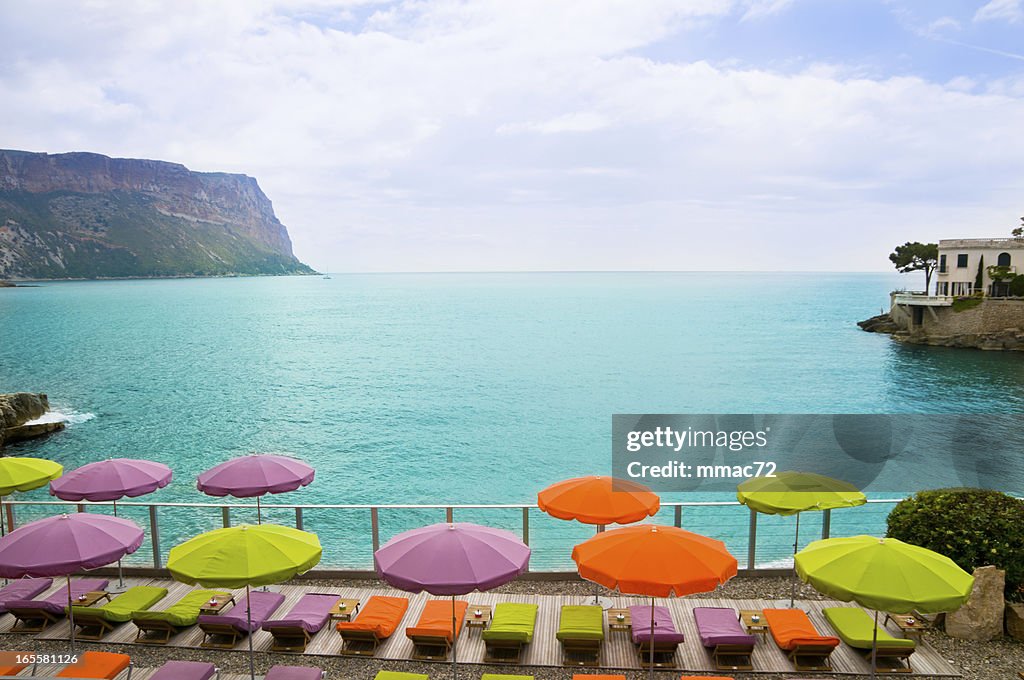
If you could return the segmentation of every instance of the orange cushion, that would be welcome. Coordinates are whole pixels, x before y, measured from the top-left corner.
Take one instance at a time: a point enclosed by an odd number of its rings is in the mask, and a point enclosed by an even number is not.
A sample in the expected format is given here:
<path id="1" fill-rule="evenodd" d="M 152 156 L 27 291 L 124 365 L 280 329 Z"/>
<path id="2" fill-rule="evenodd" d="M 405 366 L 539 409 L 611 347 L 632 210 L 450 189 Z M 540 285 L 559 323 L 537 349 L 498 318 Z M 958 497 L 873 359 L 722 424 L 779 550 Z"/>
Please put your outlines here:
<path id="1" fill-rule="evenodd" d="M 426 604 L 415 627 L 406 628 L 407 637 L 420 636 L 442 637 L 452 640 L 452 622 L 453 616 L 451 600 L 430 600 Z M 468 602 L 460 600 L 455 600 L 454 605 L 455 631 L 457 636 L 461 630 Z"/>
<path id="2" fill-rule="evenodd" d="M 372 596 L 358 615 L 355 621 L 337 623 L 337 630 L 343 632 L 348 630 L 373 632 L 379 639 L 387 638 L 395 632 L 408 606 L 408 599 L 402 597 Z"/>
<path id="3" fill-rule="evenodd" d="M 821 636 L 815 628 L 805 612 L 795 609 L 764 609 L 763 614 L 770 631 L 777 645 L 784 650 L 791 650 L 800 645 L 816 645 L 832 647 L 838 646 L 840 642 L 838 638 L 827 636 Z"/>
<path id="4" fill-rule="evenodd" d="M 29 666 L 26 664 L 11 664 L 9 665 L 0 665 L 0 676 L 12 676 L 16 675 Z"/>
<path id="5" fill-rule="evenodd" d="M 112 680 L 130 665 L 130 656 L 122 654 L 105 652 L 87 651 L 80 655 L 78 662 L 67 666 L 58 673 L 56 677 L 62 677 Z"/>

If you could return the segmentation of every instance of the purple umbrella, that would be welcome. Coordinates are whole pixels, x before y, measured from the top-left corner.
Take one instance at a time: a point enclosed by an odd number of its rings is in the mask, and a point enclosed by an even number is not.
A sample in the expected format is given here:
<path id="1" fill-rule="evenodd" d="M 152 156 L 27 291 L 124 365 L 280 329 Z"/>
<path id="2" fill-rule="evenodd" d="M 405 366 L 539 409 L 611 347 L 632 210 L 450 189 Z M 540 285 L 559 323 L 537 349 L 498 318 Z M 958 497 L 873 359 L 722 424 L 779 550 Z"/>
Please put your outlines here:
<path id="1" fill-rule="evenodd" d="M 510 532 L 469 523 L 441 523 L 401 533 L 395 536 L 375 552 L 374 561 L 377 574 L 389 584 L 404 591 L 417 592 L 425 591 L 435 595 L 452 595 L 452 671 L 455 679 L 457 666 L 457 647 L 455 597 L 477 590 L 488 590 L 513 580 L 527 570 L 531 549 Z"/>
<path id="2" fill-rule="evenodd" d="M 117 500 L 126 497 L 137 497 L 167 486 L 174 475 L 169 467 L 160 463 L 144 460 L 117 458 L 87 464 L 50 483 L 50 494 L 64 500 L 76 502 L 84 500 L 95 502 L 113 501 L 113 514 L 117 516 Z M 119 559 L 118 566 L 119 587 L 124 588 L 122 565 Z"/>
<path id="3" fill-rule="evenodd" d="M 257 501 L 258 523 L 261 523 L 260 497 L 268 493 L 276 494 L 295 490 L 312 482 L 316 471 L 303 461 L 282 455 L 266 454 L 253 454 L 239 457 L 218 465 L 200 474 L 197 479 L 197 488 L 208 495 L 220 497 L 229 495 L 240 498 L 256 497 Z"/>
<path id="4" fill-rule="evenodd" d="M 143 541 L 144 531 L 131 521 L 116 517 L 80 513 L 60 515 L 31 522 L 0 538 L 0 576 L 13 579 L 27 577 L 65 576 L 67 581 L 68 605 L 71 627 L 71 645 L 73 649 L 75 628 L 71 597 L 70 576 L 73 572 L 105 566 L 138 549 Z"/>

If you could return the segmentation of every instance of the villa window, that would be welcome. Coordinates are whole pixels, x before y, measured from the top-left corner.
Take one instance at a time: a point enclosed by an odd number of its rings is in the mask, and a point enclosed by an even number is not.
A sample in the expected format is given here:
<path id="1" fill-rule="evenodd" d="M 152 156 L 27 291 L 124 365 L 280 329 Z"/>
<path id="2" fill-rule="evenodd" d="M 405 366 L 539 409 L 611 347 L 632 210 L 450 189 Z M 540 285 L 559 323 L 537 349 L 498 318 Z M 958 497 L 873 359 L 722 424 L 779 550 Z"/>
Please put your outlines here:
<path id="1" fill-rule="evenodd" d="M 1009 267 L 1011 264 L 1011 257 L 1009 253 L 1003 252 L 998 255 L 997 262 L 997 266 L 1004 267 Z"/>
<path id="2" fill-rule="evenodd" d="M 946 273 L 947 269 L 947 258 L 946 254 L 941 254 L 939 257 L 939 273 Z"/>
<path id="3" fill-rule="evenodd" d="M 957 254 L 957 268 L 966 268 L 968 265 L 968 254 Z"/>

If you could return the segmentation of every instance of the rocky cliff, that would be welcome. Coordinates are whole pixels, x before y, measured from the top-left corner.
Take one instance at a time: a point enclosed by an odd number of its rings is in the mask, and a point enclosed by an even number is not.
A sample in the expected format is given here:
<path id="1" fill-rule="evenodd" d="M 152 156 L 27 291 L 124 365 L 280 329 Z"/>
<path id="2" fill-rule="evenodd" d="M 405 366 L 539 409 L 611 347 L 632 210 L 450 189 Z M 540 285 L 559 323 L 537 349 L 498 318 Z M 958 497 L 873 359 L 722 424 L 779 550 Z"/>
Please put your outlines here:
<path id="1" fill-rule="evenodd" d="M 253 178 L 239 174 L 193 172 L 182 165 L 161 161 L 111 158 L 93 153 L 50 154 L 0 150 L 0 279 L 53 278 L 78 278 L 309 273 L 313 272 L 294 257 L 288 232 L 275 215 L 271 203 Z"/>
<path id="2" fill-rule="evenodd" d="M 24 424 L 43 415 L 49 411 L 48 399 L 46 394 L 20 393 L 0 394 L 0 448 L 7 442 L 12 442 L 35 437 L 62 429 L 64 422 L 50 422 L 31 425 Z"/>

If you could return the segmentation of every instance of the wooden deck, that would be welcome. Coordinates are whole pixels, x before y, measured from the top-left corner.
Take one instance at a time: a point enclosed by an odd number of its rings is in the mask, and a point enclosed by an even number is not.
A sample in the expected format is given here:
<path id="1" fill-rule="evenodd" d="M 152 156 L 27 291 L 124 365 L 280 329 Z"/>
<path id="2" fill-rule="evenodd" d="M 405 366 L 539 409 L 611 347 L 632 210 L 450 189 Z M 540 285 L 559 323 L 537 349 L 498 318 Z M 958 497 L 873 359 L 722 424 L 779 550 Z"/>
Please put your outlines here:
<path id="1" fill-rule="evenodd" d="M 475 593 L 465 597 L 471 604 L 495 605 L 500 602 L 524 602 L 540 604 L 533 642 L 525 648 L 519 666 L 563 666 L 562 648 L 555 637 L 561 604 L 581 604 L 579 596 L 521 595 Z M 691 610 L 696 606 L 717 606 L 738 609 L 757 609 L 787 606 L 789 601 L 705 599 L 683 599 L 658 600 L 671 609 L 675 625 L 685 634 L 686 642 L 679 646 L 673 671 L 676 676 L 683 672 L 714 672 L 711 657 L 701 645 Z M 285 595 L 285 601 L 274 616 L 285 614 L 304 593 L 318 592 L 359 599 L 363 604 L 373 594 L 409 597 L 409 606 L 398 632 L 380 646 L 376 654 L 377 659 L 410 660 L 413 646 L 402 632 L 404 628 L 415 624 L 426 601 L 433 597 L 426 594 L 410 594 L 383 587 L 371 589 L 335 588 L 286 585 L 272 588 Z M 642 667 L 627 631 L 608 631 L 606 622 L 605 640 L 601 657 L 601 669 L 637 670 Z M 793 666 L 769 637 L 758 640 L 753 656 L 753 674 L 794 674 Z M 915 673 L 902 676 L 960 677 L 960 673 L 926 643 L 920 643 L 911 660 Z M 296 665 L 316 665 L 316 656 L 338 655 L 343 642 L 332 624 L 327 624 L 313 639 L 303 657 L 296 656 Z M 869 674 L 870 666 L 862 656 L 846 645 L 841 645 L 831 654 L 832 674 L 857 676 Z M 459 664 L 481 664 L 485 655 L 480 629 L 465 626 L 458 640 L 457 651 Z M 168 607 L 193 588 L 176 582 L 151 579 L 131 579 L 127 585 L 154 585 L 169 588 L 169 595 L 154 608 Z M 821 613 L 822 607 L 851 605 L 832 601 L 798 601 L 797 606 L 806 610 L 821 634 L 832 634 L 832 628 Z M 128 622 L 104 638 L 103 644 L 126 644 L 126 654 L 135 645 L 136 627 Z M 167 647 L 199 648 L 203 631 L 194 626 L 173 637 Z M 68 640 L 69 624 L 63 621 L 36 635 L 35 639 L 41 641 Z M 258 631 L 252 639 L 256 652 L 268 652 L 272 639 L 269 633 Z M 651 603 L 649 598 L 621 596 L 614 598 L 616 606 Z M 248 644 L 243 640 L 231 651 L 210 650 L 211 660 L 221 653 L 245 653 Z M 13 623 L 13 615 L 0 616 L 0 633 L 9 632 Z M 234 592 L 237 603 L 244 599 L 244 590 Z M 801 676 L 814 676 L 813 672 L 801 671 Z M 89 642 L 82 642 L 83 649 L 88 649 Z M 898 636 L 899 631 L 893 628 L 889 631 Z"/>

